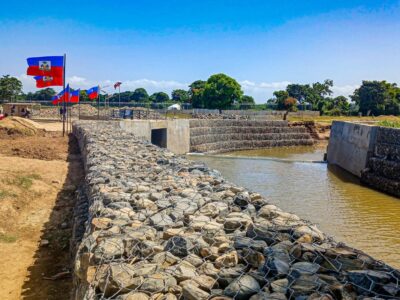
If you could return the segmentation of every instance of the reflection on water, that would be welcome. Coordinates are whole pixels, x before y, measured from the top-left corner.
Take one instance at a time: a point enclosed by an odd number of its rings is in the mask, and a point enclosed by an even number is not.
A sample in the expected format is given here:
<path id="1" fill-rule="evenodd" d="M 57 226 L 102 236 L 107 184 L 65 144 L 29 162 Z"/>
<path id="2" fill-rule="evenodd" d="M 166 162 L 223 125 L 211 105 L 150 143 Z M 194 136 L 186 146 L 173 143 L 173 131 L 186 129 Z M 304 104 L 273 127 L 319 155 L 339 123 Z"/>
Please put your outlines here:
<path id="1" fill-rule="evenodd" d="M 357 178 L 335 167 L 329 167 L 325 164 L 297 162 L 302 161 L 322 160 L 325 147 L 293 147 L 291 148 L 279 148 L 234 152 L 227 154 L 228 157 L 196 156 L 190 156 L 191 159 L 205 162 L 211 167 L 220 171 L 226 179 L 237 184 L 261 193 L 282 209 L 296 214 L 303 218 L 318 224 L 319 228 L 339 241 L 344 242 L 390 264 L 395 267 L 400 267 L 400 199 L 395 198 L 360 185 Z M 288 159 L 295 161 L 291 163 L 259 159 L 262 157 Z M 235 158 L 231 156 L 240 156 Z"/>

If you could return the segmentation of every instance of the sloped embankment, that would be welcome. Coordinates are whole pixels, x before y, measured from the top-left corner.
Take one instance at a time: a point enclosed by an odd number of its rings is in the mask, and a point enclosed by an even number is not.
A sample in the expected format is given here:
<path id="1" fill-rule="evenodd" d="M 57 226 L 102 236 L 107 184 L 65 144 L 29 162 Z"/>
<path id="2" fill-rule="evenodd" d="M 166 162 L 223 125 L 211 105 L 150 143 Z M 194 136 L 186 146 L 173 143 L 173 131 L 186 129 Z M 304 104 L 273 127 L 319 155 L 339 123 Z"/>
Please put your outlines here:
<path id="1" fill-rule="evenodd" d="M 362 252 L 330 240 L 314 226 L 294 215 L 280 210 L 260 195 L 228 182 L 216 171 L 139 140 L 109 123 L 89 123 L 74 124 L 74 133 L 78 139 L 85 164 L 88 218 L 84 236 L 77 248 L 75 263 L 75 299 L 226 299 L 332 299 L 363 299 L 368 297 L 391 298 L 400 296 L 399 271 L 379 262 Z M 85 209 L 85 202 L 80 202 L 78 213 Z M 79 213 L 77 219 L 81 226 L 83 213 Z"/>

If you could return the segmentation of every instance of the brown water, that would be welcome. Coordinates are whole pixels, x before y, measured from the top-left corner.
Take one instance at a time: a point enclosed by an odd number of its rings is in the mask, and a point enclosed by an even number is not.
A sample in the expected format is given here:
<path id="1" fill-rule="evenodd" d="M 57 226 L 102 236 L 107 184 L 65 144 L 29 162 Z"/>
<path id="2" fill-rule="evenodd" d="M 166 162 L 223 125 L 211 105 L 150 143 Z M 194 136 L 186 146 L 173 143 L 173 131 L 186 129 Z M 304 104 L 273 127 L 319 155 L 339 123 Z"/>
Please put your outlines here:
<path id="1" fill-rule="evenodd" d="M 291 148 L 279 148 L 234 152 L 228 154 L 215 156 L 190 156 L 191 159 L 207 163 L 209 167 L 219 170 L 225 178 L 232 182 L 258 192 L 267 197 L 270 201 L 286 211 L 294 213 L 303 218 L 317 224 L 319 228 L 336 239 L 361 250 L 395 267 L 400 268 L 400 199 L 381 193 L 361 185 L 357 178 L 338 168 L 329 167 L 323 163 L 312 163 L 303 161 L 319 161 L 323 159 L 324 148 L 319 147 L 293 147 Z"/>

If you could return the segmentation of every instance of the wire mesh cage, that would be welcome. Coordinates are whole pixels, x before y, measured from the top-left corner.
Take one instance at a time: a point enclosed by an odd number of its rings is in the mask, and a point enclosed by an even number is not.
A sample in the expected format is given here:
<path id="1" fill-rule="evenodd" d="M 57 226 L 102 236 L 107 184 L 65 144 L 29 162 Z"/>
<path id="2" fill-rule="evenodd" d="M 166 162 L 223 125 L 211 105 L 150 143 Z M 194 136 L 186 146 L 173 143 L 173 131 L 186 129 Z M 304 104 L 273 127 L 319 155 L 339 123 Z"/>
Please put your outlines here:
<path id="1" fill-rule="evenodd" d="M 293 214 L 281 210 L 259 194 L 235 185 L 225 180 L 218 171 L 142 141 L 108 123 L 80 123 L 74 125 L 74 130 L 82 150 L 86 172 L 85 184 L 81 190 L 75 215 L 76 253 L 74 269 L 75 299 L 217 299 L 280 299 L 396 299 L 400 297 L 400 272 L 358 250 L 330 239 L 314 225 Z"/>

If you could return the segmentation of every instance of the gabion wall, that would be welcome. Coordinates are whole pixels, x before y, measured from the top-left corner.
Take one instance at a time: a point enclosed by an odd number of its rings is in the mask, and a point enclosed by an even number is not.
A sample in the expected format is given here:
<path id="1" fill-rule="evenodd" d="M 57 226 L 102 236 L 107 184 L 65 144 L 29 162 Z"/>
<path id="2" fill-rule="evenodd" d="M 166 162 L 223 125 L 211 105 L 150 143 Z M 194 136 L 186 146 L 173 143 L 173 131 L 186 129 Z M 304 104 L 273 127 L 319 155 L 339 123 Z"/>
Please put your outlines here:
<path id="1" fill-rule="evenodd" d="M 191 152 L 223 152 L 239 150 L 254 149 L 283 146 L 313 145 L 313 140 L 309 133 L 305 127 L 289 127 L 287 121 L 272 121 L 238 120 L 190 120 L 190 148 Z"/>
<path id="2" fill-rule="evenodd" d="M 375 188 L 398 197 L 400 197 L 400 129 L 378 127 L 374 152 L 371 158 L 369 158 L 367 168 L 361 173 L 361 181 Z"/>
<path id="3" fill-rule="evenodd" d="M 86 178 L 80 195 L 76 212 L 76 237 L 84 235 L 77 247 L 74 268 L 75 299 L 169 299 L 213 299 L 217 300 L 240 299 L 369 299 L 373 297 L 384 299 L 400 298 L 400 272 L 380 262 L 362 252 L 333 241 L 311 224 L 290 213 L 283 211 L 271 204 L 262 196 L 226 181 L 217 171 L 136 139 L 132 134 L 122 131 L 108 123 L 85 123 L 74 124 L 74 131 L 82 151 L 86 173 Z M 81 221 L 84 215 L 87 219 L 85 224 Z"/>

